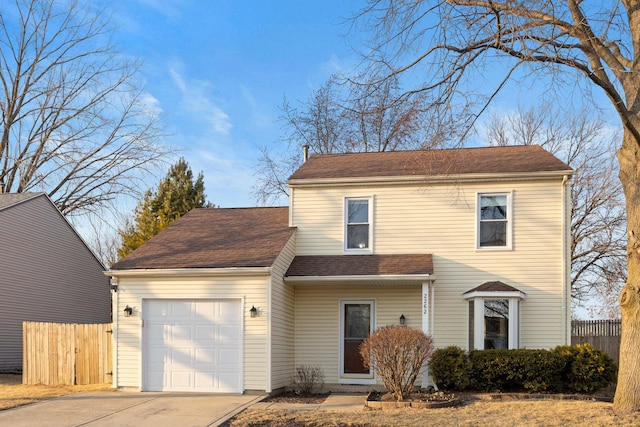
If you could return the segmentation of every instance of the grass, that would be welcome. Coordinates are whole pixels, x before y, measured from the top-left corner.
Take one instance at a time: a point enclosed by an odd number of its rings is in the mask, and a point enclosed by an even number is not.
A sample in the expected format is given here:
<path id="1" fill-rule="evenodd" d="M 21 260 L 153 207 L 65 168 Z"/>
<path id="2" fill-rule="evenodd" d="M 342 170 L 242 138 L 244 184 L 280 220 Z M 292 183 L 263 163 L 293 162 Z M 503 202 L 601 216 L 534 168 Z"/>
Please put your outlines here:
<path id="1" fill-rule="evenodd" d="M 427 427 L 462 426 L 489 426 L 494 427 L 533 426 L 562 427 L 585 425 L 592 427 L 621 426 L 640 426 L 640 414 L 617 416 L 612 413 L 612 403 L 593 401 L 550 400 L 538 401 L 525 400 L 504 402 L 490 401 L 477 401 L 457 408 L 425 409 L 364 410 L 355 412 L 260 410 L 247 410 L 239 414 L 226 425 L 234 427 L 260 426 L 262 427 L 287 425 L 291 427 L 304 426 L 349 426 L 353 427 L 368 426 L 413 425 Z"/>
<path id="2" fill-rule="evenodd" d="M 3 410 L 23 405 L 34 403 L 53 398 L 80 392 L 93 391 L 105 391 L 112 390 L 109 384 L 77 385 L 69 386 L 63 385 L 57 386 L 35 385 L 22 385 L 21 375 L 7 374 L 0 374 L 0 410 Z"/>
<path id="3" fill-rule="evenodd" d="M 349 426 L 353 427 L 368 426 L 412 425 L 428 427 L 461 426 L 488 426 L 495 427 L 530 426 L 565 427 L 577 425 L 587 425 L 591 427 L 626 426 L 640 426 L 640 413 L 626 416 L 613 415 L 611 403 L 592 401 L 548 400 L 539 401 L 525 400 L 520 401 L 476 401 L 460 407 L 436 409 L 418 409 L 364 410 L 351 412 L 271 410 L 247 410 L 239 414 L 226 425 L 234 427 L 259 426 L 263 427 L 287 425 L 291 427 L 304 426 Z M 33 403 L 52 398 L 85 391 L 111 391 L 110 384 L 68 386 L 22 385 L 20 375 L 0 374 L 0 410 Z"/>

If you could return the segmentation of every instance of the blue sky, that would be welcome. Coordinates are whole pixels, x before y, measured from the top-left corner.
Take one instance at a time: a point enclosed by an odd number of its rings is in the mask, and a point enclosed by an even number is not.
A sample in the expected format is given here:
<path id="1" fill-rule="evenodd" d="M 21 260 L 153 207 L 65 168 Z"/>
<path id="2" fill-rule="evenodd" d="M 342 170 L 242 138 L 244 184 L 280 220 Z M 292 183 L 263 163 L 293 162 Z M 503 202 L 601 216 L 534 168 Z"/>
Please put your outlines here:
<path id="1" fill-rule="evenodd" d="M 165 143 L 179 150 L 177 154 L 185 157 L 196 174 L 203 171 L 208 200 L 222 207 L 254 206 L 256 202 L 251 193 L 260 147 L 274 144 L 283 134 L 279 108 L 285 96 L 293 103 L 306 100 L 334 72 L 348 72 L 357 66 L 360 58 L 356 50 L 362 51 L 366 37 L 358 31 L 350 31 L 348 19 L 364 6 L 365 1 L 225 0 L 131 0 L 109 3 L 123 54 L 144 60 L 141 76 L 146 90 L 148 104 L 158 110 L 168 133 Z M 490 111 L 508 115 L 519 107 L 552 101 L 557 94 L 550 92 L 543 76 L 529 74 L 525 69 L 519 81 L 511 82 L 493 104 Z M 495 85 L 506 71 L 502 63 L 484 70 L 470 82 L 470 89 Z M 578 90 L 571 95 L 562 97 L 564 105 L 578 110 L 582 101 Z M 469 144 L 483 144 L 482 125 L 480 121 L 479 132 Z M 570 76 L 560 84 L 570 91 L 574 84 Z M 159 176 L 149 180 L 149 187 L 157 185 Z M 593 95 L 598 98 L 603 96 L 597 89 Z M 620 125 L 614 117 L 614 126 Z"/>
<path id="2" fill-rule="evenodd" d="M 349 43 L 344 36 L 349 30 L 346 20 L 362 3 L 338 1 L 257 1 L 135 0 L 110 3 L 121 52 L 144 60 L 141 76 L 147 93 L 147 102 L 161 112 L 162 121 L 168 133 L 165 142 L 179 150 L 178 155 L 185 156 L 195 173 L 203 171 L 208 199 L 220 207 L 253 206 L 255 202 L 250 189 L 255 180 L 254 170 L 259 154 L 258 147 L 275 143 L 282 133 L 278 109 L 285 95 L 291 101 L 304 100 L 334 72 L 352 69 L 359 57 L 349 45 L 357 36 L 352 33 Z M 158 183 L 150 179 L 150 186 Z"/>

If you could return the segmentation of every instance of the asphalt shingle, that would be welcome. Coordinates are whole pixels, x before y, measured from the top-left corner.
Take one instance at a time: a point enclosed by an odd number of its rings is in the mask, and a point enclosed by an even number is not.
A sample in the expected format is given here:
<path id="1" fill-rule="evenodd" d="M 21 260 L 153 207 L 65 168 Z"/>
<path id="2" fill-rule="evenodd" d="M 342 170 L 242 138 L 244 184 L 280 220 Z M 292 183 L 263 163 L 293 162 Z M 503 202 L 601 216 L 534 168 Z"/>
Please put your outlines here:
<path id="1" fill-rule="evenodd" d="M 492 147 L 438 150 L 407 151 L 312 155 L 289 179 L 294 180 L 340 178 L 391 177 L 396 176 L 448 176 L 472 174 L 527 173 L 555 171 L 571 171 L 570 167 L 538 145 L 524 146 Z"/>
<path id="2" fill-rule="evenodd" d="M 194 209 L 185 215 L 123 259 L 112 266 L 111 270 L 140 269 L 212 268 L 239 267 L 270 267 L 296 229 L 288 226 L 288 207 L 270 207 L 268 208 L 232 208 L 228 209 L 214 208 Z"/>
<path id="3" fill-rule="evenodd" d="M 324 256 L 296 256 L 284 277 L 317 276 L 317 277 L 340 276 L 398 275 L 418 275 L 433 274 L 432 256 L 428 254 L 411 254 L 407 255 L 346 255 Z"/>

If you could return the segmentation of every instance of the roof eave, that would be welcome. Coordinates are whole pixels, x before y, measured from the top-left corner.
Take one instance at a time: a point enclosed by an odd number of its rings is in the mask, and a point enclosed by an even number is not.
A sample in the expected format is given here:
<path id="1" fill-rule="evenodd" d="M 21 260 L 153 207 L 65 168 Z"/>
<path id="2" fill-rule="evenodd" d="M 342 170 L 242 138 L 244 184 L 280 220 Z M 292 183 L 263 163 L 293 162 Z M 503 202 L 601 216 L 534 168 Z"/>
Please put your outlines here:
<path id="1" fill-rule="evenodd" d="M 357 184 L 417 184 L 451 182 L 466 182 L 470 181 L 474 182 L 512 180 L 533 180 L 557 178 L 561 178 L 565 176 L 572 176 L 574 171 L 570 169 L 565 170 L 528 172 L 502 173 L 481 173 L 467 174 L 433 175 L 429 176 L 421 175 L 391 176 L 351 177 L 327 178 L 289 179 L 286 183 L 292 187 L 315 186 L 323 185 L 332 186 L 339 186 Z"/>
<path id="2" fill-rule="evenodd" d="M 362 282 L 396 282 L 401 281 L 406 282 L 410 281 L 418 283 L 435 281 L 436 277 L 431 274 L 396 274 L 394 275 L 344 275 L 322 276 L 285 276 L 284 279 L 285 283 L 299 284 L 339 282 L 349 282 L 353 283 Z"/>
<path id="3" fill-rule="evenodd" d="M 116 278 L 127 277 L 191 277 L 196 276 L 221 277 L 251 275 L 269 275 L 272 271 L 272 267 L 227 267 L 223 268 L 186 268 L 164 269 L 135 269 L 109 270 L 104 272 L 105 275 Z"/>
<path id="4" fill-rule="evenodd" d="M 526 299 L 526 293 L 517 290 L 515 291 L 474 291 L 463 293 L 463 298 L 466 300 L 477 298 L 493 298 L 491 299 L 500 298 L 511 298 Z"/>

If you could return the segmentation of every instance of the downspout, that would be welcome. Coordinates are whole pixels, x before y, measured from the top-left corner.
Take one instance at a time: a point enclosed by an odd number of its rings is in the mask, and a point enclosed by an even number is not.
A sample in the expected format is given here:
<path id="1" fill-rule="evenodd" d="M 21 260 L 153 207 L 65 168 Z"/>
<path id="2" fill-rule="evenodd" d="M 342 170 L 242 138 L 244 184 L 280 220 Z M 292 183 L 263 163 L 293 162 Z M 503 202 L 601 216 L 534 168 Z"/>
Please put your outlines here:
<path id="1" fill-rule="evenodd" d="M 112 341 L 112 388 L 118 389 L 118 374 L 117 376 L 118 368 L 118 291 L 118 280 L 115 276 L 111 278 L 112 292 Z"/>
<path id="2" fill-rule="evenodd" d="M 562 232 L 563 236 L 562 243 L 563 296 L 563 305 L 562 314 L 564 326 L 563 330 L 562 345 L 570 345 L 570 332 L 571 328 L 570 309 L 570 262 L 569 258 L 570 232 L 571 220 L 570 213 L 568 209 L 567 196 L 570 180 L 569 175 L 564 175 L 562 182 Z"/>
<path id="3" fill-rule="evenodd" d="M 272 316 L 273 305 L 272 298 L 272 279 L 273 271 L 270 271 L 268 276 L 267 283 L 267 345 L 267 367 L 266 378 L 267 382 L 265 390 L 268 394 L 272 392 L 272 372 L 273 368 L 272 363 L 272 354 L 273 350 L 272 345 Z"/>

